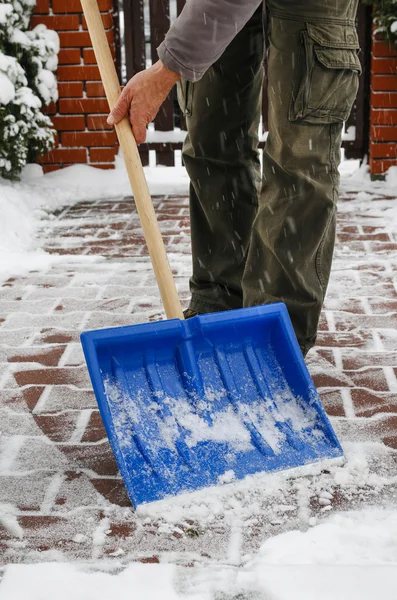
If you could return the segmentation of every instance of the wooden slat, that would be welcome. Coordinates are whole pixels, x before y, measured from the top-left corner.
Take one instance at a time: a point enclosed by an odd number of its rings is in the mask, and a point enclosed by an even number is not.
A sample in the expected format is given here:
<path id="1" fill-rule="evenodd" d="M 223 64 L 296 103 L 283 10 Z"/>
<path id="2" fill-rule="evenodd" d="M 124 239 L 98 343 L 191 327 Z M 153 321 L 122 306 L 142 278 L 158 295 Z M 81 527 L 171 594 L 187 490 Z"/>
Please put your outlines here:
<path id="1" fill-rule="evenodd" d="M 119 7 L 119 0 L 113 0 L 113 24 L 115 44 L 115 55 L 116 69 L 118 77 L 120 82 L 122 81 L 121 62 L 121 47 L 120 30 Z"/>
<path id="2" fill-rule="evenodd" d="M 158 60 L 157 48 L 163 40 L 170 26 L 169 0 L 149 0 L 150 12 L 151 48 L 152 64 Z M 167 131 L 174 129 L 174 114 L 172 94 L 170 94 L 162 106 L 154 122 L 156 130 Z M 174 156 L 172 152 L 163 152 L 157 155 L 157 163 L 169 166 L 174 165 Z"/>
<path id="3" fill-rule="evenodd" d="M 370 73 L 370 57 L 371 35 L 371 7 L 360 3 L 358 9 L 358 33 L 361 50 L 360 59 L 363 71 L 359 81 L 359 87 L 357 96 L 350 116 L 345 127 L 354 126 L 356 129 L 355 141 L 347 141 L 342 144 L 345 149 L 345 156 L 347 159 L 356 158 L 362 158 L 368 153 L 369 135 L 369 95 Z"/>
<path id="4" fill-rule="evenodd" d="M 185 0 L 177 0 L 177 15 L 179 15 L 183 8 L 185 4 Z"/>
<path id="5" fill-rule="evenodd" d="M 124 28 L 126 63 L 127 79 L 129 79 L 138 72 L 144 69 L 146 60 L 145 49 L 144 24 L 144 4 L 143 0 L 123 0 L 124 14 Z"/>

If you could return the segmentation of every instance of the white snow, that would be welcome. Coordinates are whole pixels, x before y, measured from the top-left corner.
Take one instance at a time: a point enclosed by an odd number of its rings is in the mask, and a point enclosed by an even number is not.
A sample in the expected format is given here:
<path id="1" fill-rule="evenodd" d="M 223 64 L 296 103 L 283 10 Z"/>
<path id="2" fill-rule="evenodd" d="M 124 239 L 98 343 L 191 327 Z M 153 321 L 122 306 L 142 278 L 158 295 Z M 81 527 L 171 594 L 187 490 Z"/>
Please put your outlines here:
<path id="1" fill-rule="evenodd" d="M 7 3 L 3 3 L 5 4 L 0 4 L 0 24 L 5 24 L 7 21 L 7 17 L 13 12 L 13 8 L 11 4 Z"/>
<path id="2" fill-rule="evenodd" d="M 15 87 L 11 81 L 4 73 L 0 72 L 0 104 L 6 105 L 14 99 L 15 95 Z"/>
<path id="3" fill-rule="evenodd" d="M 264 600 L 371 600 L 378 598 L 385 600 L 394 598 L 397 584 L 397 512 L 384 510 L 370 509 L 357 512 L 341 513 L 330 517 L 323 523 L 305 531 L 292 531 L 267 539 L 254 557 L 240 557 L 237 538 L 236 557 L 242 563 L 235 567 L 232 555 L 229 564 L 186 568 L 170 564 L 146 564 L 132 563 L 118 573 L 85 566 L 53 562 L 29 565 L 8 565 L 0 588 L 2 600 L 25 600 L 29 589 L 29 600 L 107 600 L 111 598 L 130 598 L 134 600 L 212 600 L 216 598 L 260 598 Z M 123 554 L 115 551 L 114 556 Z"/>
<path id="4" fill-rule="evenodd" d="M 57 82 L 54 74 L 50 70 L 46 69 L 42 69 L 38 75 L 38 88 L 40 93 L 43 98 L 45 103 L 48 104 L 52 101 L 56 101 L 58 98 L 58 93 Z"/>
<path id="5" fill-rule="evenodd" d="M 16 104 L 21 105 L 22 112 L 26 112 L 25 107 L 31 108 L 38 109 L 43 105 L 39 97 L 33 93 L 32 89 L 28 87 L 22 87 L 17 90 L 16 96 L 14 102 Z"/>
<path id="6" fill-rule="evenodd" d="M 31 42 L 27 34 L 24 32 L 18 29 L 14 29 L 12 33 L 10 41 L 12 42 L 10 43 L 18 44 L 27 48 L 31 47 Z"/>
<path id="7" fill-rule="evenodd" d="M 186 131 L 182 130 L 179 128 L 175 128 L 169 131 L 161 131 L 155 130 L 153 126 L 149 126 L 146 138 L 146 142 L 151 143 L 182 143 L 186 136 Z"/>
<path id="8" fill-rule="evenodd" d="M 0 200 L 2 208 L 2 217 L 0 221 L 0 280 L 12 274 L 20 274 L 30 269 L 41 268 L 63 258 L 46 254 L 41 250 L 35 237 L 38 228 L 42 223 L 42 219 L 47 218 L 49 212 L 82 200 L 122 197 L 131 195 L 129 181 L 124 167 L 118 161 L 118 168 L 113 171 L 106 171 L 83 165 L 78 165 L 44 175 L 39 165 L 28 165 L 22 175 L 21 182 L 15 183 L 0 179 Z M 186 194 L 188 189 L 188 180 L 185 169 L 156 168 L 145 168 L 151 194 Z"/>

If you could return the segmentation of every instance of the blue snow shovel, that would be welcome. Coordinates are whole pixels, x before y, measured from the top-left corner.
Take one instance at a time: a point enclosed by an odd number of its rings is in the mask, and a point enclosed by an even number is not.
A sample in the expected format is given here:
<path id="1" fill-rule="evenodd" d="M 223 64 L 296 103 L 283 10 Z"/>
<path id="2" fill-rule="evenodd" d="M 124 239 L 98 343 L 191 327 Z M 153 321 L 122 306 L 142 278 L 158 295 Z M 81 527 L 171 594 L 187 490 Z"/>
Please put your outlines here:
<path id="1" fill-rule="evenodd" d="M 81 339 L 89 372 L 103 421 L 115 456 L 133 505 L 154 501 L 183 492 L 240 479 L 252 474 L 284 470 L 328 459 L 340 459 L 343 454 L 306 367 L 285 306 L 283 303 L 198 316 L 185 321 L 160 233 L 134 138 L 128 120 L 124 119 L 116 128 L 138 211 L 168 320 L 154 323 L 84 332 Z M 120 89 L 96 0 L 81 0 L 93 46 L 110 107 L 117 101 Z"/>

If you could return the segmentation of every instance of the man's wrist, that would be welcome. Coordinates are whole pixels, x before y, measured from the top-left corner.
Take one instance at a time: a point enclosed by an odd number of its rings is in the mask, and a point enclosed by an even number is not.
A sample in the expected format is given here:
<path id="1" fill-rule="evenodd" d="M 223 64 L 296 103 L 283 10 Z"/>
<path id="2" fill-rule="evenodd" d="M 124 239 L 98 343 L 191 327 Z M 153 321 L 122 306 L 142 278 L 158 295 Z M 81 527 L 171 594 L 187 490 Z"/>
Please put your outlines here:
<path id="1" fill-rule="evenodd" d="M 176 83 L 181 77 L 181 75 L 169 69 L 165 66 L 161 60 L 159 60 L 153 65 L 156 70 L 160 71 L 165 79 L 172 85 Z"/>

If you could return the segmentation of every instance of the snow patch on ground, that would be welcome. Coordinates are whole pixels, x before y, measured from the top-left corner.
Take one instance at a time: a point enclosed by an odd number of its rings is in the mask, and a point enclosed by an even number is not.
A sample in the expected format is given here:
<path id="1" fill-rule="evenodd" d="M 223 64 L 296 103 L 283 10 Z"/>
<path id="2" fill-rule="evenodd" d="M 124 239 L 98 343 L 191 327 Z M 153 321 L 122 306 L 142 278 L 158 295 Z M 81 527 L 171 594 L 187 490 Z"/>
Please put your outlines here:
<path id="1" fill-rule="evenodd" d="M 33 269 L 43 269 L 63 259 L 46 253 L 40 249 L 40 242 L 35 236 L 44 219 L 51 218 L 51 213 L 83 200 L 104 199 L 131 196 L 129 181 L 124 167 L 118 161 L 118 169 L 106 171 L 83 165 L 77 165 L 44 175 L 39 165 L 28 165 L 22 175 L 21 181 L 16 183 L 0 179 L 0 195 L 2 210 L 2 217 L 0 221 L 0 279 L 5 279 L 9 276 L 21 274 Z M 186 194 L 188 189 L 188 179 L 185 169 L 162 167 L 151 168 L 147 167 L 145 171 L 151 195 Z M 87 260 L 87 257 L 80 257 L 75 260 Z"/>
<path id="2" fill-rule="evenodd" d="M 139 600 L 152 600 L 160 597 L 165 600 L 210 600 L 214 598 L 259 598 L 275 600 L 333 600 L 337 598 L 353 600 L 391 599 L 397 584 L 397 512 L 374 509 L 358 512 L 340 513 L 329 518 L 325 522 L 306 531 L 287 532 L 267 540 L 254 558 L 244 556 L 239 567 L 226 565 L 185 568 L 170 564 L 131 564 L 119 572 L 107 572 L 103 567 L 101 572 L 83 566 L 60 563 L 45 563 L 33 565 L 11 565 L 7 567 L 1 587 L 1 600 L 24 600 L 29 588 L 29 600 L 71 600 L 106 600 L 110 597 L 128 597 Z"/>

